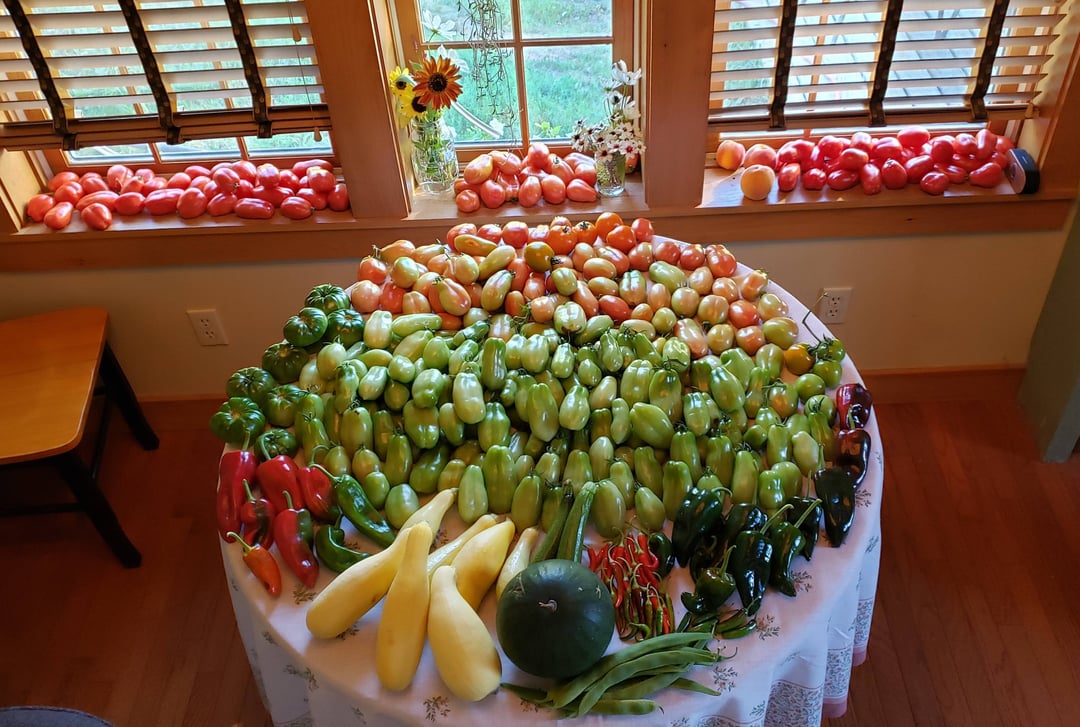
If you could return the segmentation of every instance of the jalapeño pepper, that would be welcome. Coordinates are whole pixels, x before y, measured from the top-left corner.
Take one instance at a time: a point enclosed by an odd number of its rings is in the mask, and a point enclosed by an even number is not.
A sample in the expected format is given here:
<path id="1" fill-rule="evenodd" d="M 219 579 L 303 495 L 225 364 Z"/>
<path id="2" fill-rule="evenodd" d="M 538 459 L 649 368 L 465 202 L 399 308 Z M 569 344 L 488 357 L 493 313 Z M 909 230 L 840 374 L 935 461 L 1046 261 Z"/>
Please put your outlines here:
<path id="1" fill-rule="evenodd" d="M 353 550 L 346 545 L 344 530 L 340 527 L 341 516 L 334 523 L 325 525 L 318 530 L 315 535 L 315 551 L 318 558 L 326 567 L 338 573 L 344 572 L 347 568 L 369 557 L 368 553 Z"/>
<path id="2" fill-rule="evenodd" d="M 344 516 L 361 533 L 382 547 L 388 547 L 394 542 L 395 532 L 376 508 L 372 505 L 359 482 L 349 474 L 333 478 L 333 488 L 334 496 Z"/>
<path id="3" fill-rule="evenodd" d="M 844 468 L 833 465 L 813 473 L 812 479 L 817 497 L 821 499 L 826 537 L 833 546 L 840 546 L 849 532 L 854 518 L 855 496 L 855 479 L 851 472 Z"/>
<path id="4" fill-rule="evenodd" d="M 318 563 L 311 549 L 314 535 L 310 513 L 302 507 L 295 508 L 290 492 L 284 493 L 286 507 L 274 519 L 274 536 L 279 553 L 289 568 L 308 589 L 314 587 L 319 571 Z"/>

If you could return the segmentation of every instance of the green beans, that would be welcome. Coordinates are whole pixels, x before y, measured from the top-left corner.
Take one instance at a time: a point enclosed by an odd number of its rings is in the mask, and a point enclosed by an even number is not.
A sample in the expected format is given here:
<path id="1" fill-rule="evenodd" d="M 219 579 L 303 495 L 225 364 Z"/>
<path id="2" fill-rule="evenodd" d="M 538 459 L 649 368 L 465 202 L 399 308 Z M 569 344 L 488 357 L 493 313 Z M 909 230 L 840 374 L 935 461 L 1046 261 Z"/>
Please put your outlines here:
<path id="1" fill-rule="evenodd" d="M 578 714 L 588 713 L 601 698 L 606 690 L 627 678 L 660 667 L 681 664 L 686 668 L 692 665 L 710 664 L 716 661 L 716 654 L 706 649 L 695 649 L 688 646 L 644 655 L 621 664 L 612 669 L 585 691 L 578 706 Z"/>

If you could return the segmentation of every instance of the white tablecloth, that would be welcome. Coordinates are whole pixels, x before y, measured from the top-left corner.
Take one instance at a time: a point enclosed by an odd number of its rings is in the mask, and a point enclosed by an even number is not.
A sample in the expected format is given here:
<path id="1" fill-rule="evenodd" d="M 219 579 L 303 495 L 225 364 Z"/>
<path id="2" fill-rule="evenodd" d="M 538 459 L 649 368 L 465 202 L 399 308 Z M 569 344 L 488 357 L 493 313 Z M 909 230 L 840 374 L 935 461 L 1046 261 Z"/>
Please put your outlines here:
<path id="1" fill-rule="evenodd" d="M 870 468 L 857 496 L 854 523 L 842 548 L 831 548 L 823 534 L 810 562 L 797 556 L 792 567 L 798 594 L 793 599 L 769 588 L 758 613 L 758 630 L 743 638 L 711 643 L 729 657 L 710 667 L 694 667 L 688 676 L 720 692 L 718 697 L 669 689 L 655 697 L 664 711 L 637 717 L 586 717 L 565 721 L 577 725 L 671 725 L 675 727 L 779 726 L 818 727 L 822 717 L 838 716 L 845 711 L 851 670 L 866 658 L 881 551 L 880 513 L 885 459 L 874 415 L 867 427 L 874 443 Z M 374 646 L 381 605 L 368 612 L 350 631 L 332 640 L 312 638 L 305 625 L 307 604 L 334 576 L 324 567 L 315 588 L 308 590 L 282 565 L 283 593 L 272 599 L 243 565 L 240 546 L 222 543 L 222 556 L 238 627 L 267 709 L 277 727 L 367 725 L 459 725 L 552 723 L 554 713 L 536 708 L 503 688 L 476 704 L 456 699 L 440 681 L 428 646 L 411 687 L 397 694 L 384 691 L 373 672 Z M 670 589 L 678 618 L 683 612 L 678 593 L 690 588 L 685 572 L 677 568 Z M 523 685 L 538 684 L 503 657 L 503 681 Z M 463 528 L 454 508 L 450 509 L 439 540 L 454 536 Z M 489 592 L 479 611 L 494 631 L 495 597 Z M 800 321 L 806 309 L 772 283 L 769 289 L 787 298 L 793 317 Z M 860 380 L 852 361 L 844 361 L 844 382 Z M 812 329 L 820 334 L 827 329 L 810 315 Z M 620 647 L 614 637 L 611 648 Z"/>

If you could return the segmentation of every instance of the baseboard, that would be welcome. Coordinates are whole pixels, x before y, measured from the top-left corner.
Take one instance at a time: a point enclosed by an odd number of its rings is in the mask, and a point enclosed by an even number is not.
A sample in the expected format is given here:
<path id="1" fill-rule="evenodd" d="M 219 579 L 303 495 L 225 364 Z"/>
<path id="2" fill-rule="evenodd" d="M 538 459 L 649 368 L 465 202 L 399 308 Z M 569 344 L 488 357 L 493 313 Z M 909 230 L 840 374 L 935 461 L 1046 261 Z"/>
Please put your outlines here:
<path id="1" fill-rule="evenodd" d="M 1019 366 L 988 366 L 920 369 L 874 370 L 860 372 L 867 387 L 872 393 L 876 402 L 883 403 L 954 400 L 1015 400 L 1026 368 Z"/>

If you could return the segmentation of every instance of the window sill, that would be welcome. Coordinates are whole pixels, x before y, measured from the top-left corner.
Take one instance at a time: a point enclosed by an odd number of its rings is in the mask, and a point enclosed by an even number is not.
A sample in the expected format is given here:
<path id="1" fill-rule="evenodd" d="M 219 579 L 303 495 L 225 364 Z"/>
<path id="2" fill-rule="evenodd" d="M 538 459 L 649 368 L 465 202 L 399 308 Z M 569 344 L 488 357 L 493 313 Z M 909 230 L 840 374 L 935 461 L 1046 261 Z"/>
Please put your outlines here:
<path id="1" fill-rule="evenodd" d="M 594 219 L 602 211 L 616 211 L 627 220 L 646 215 L 662 235 L 702 243 L 964 234 L 1063 229 L 1075 200 L 1075 192 L 1045 189 L 1031 195 L 1017 195 L 1006 185 L 992 191 L 960 186 L 938 198 L 912 188 L 867 196 L 857 189 L 846 192 L 772 194 L 768 200 L 757 202 L 743 199 L 736 174 L 707 168 L 700 205 L 650 209 L 639 174 L 628 179 L 626 195 L 589 204 L 574 203 L 526 208 L 510 205 L 465 215 L 458 213 L 452 199 L 418 199 L 408 218 L 357 219 L 349 212 L 323 211 L 304 221 L 292 221 L 279 217 L 266 221 L 225 218 L 215 221 L 144 217 L 117 220 L 107 232 L 88 231 L 76 218 L 66 230 L 56 232 L 39 225 L 28 226 L 14 234 L 0 237 L 0 272 L 144 267 L 278 261 L 359 259 L 375 247 L 402 237 L 418 241 L 441 239 L 450 227 L 465 220 L 480 224 L 520 219 L 532 225 L 549 223 L 556 214 L 575 220 Z M 311 232 L 319 232 L 317 243 L 312 246 Z"/>

